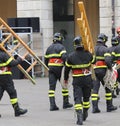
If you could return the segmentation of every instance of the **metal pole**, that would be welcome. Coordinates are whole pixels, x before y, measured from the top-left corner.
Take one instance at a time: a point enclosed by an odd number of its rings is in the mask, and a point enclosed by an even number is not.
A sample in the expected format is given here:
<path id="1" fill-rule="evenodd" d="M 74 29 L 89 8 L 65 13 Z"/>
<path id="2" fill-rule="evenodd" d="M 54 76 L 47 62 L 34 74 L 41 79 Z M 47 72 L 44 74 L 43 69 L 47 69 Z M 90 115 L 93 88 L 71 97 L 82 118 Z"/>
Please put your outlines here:
<path id="1" fill-rule="evenodd" d="M 112 37 L 116 36 L 115 35 L 115 0 L 111 0 L 111 2 L 112 6 L 111 4 L 112 10 Z"/>

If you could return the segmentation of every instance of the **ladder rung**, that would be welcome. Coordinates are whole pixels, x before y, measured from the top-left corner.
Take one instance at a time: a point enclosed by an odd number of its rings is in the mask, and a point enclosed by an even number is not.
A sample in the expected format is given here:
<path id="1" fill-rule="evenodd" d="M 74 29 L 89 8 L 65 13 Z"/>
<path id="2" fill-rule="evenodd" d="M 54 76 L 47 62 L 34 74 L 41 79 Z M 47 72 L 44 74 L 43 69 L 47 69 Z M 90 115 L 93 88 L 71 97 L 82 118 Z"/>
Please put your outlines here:
<path id="1" fill-rule="evenodd" d="M 12 36 L 12 34 L 10 34 L 2 41 L 2 45 L 4 45 L 4 43 L 8 41 Z"/>
<path id="2" fill-rule="evenodd" d="M 18 43 L 16 46 L 15 45 L 13 49 L 11 49 L 10 53 L 13 53 L 21 44 L 22 43 Z"/>
<path id="3" fill-rule="evenodd" d="M 29 53 L 30 52 L 26 52 L 23 56 L 25 58 Z"/>
<path id="4" fill-rule="evenodd" d="M 36 59 L 26 71 L 29 72 L 37 63 Z"/>

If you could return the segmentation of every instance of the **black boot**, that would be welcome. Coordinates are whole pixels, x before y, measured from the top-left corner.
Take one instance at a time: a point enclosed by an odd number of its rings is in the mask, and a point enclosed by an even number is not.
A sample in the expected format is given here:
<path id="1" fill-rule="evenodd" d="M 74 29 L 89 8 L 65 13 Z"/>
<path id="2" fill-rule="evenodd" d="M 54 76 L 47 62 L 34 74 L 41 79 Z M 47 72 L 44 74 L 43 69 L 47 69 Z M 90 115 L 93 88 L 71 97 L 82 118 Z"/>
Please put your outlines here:
<path id="1" fill-rule="evenodd" d="M 117 97 L 114 92 L 113 90 L 112 94 L 112 98 L 117 98 Z"/>
<path id="2" fill-rule="evenodd" d="M 70 104 L 69 101 L 68 96 L 63 96 L 63 109 L 69 108 L 73 107 L 73 104 Z"/>
<path id="3" fill-rule="evenodd" d="M 15 115 L 16 117 L 24 114 L 27 113 L 28 110 L 27 109 L 23 109 L 19 107 L 18 103 L 16 103 L 12 105 L 14 109 L 15 113 Z"/>
<path id="4" fill-rule="evenodd" d="M 59 109 L 56 104 L 55 101 L 55 97 L 49 97 L 50 103 L 50 111 L 54 111 L 59 110 Z"/>
<path id="5" fill-rule="evenodd" d="M 77 115 L 77 125 L 83 125 L 83 119 L 82 110 L 78 110 L 76 111 Z"/>
<path id="6" fill-rule="evenodd" d="M 92 113 L 100 113 L 100 109 L 98 107 L 98 100 L 94 100 L 96 101 L 92 101 L 92 109 L 93 107 Z"/>
<path id="7" fill-rule="evenodd" d="M 117 86 L 116 90 L 116 94 L 119 95 L 120 90 Z"/>
<path id="8" fill-rule="evenodd" d="M 117 110 L 117 108 L 118 107 L 114 106 L 113 107 L 112 100 L 108 100 L 106 101 L 107 107 L 107 112 L 111 112 L 112 111 Z"/>
<path id="9" fill-rule="evenodd" d="M 87 119 L 88 115 L 88 109 L 85 109 L 84 107 L 83 112 L 83 121 L 85 121 Z"/>

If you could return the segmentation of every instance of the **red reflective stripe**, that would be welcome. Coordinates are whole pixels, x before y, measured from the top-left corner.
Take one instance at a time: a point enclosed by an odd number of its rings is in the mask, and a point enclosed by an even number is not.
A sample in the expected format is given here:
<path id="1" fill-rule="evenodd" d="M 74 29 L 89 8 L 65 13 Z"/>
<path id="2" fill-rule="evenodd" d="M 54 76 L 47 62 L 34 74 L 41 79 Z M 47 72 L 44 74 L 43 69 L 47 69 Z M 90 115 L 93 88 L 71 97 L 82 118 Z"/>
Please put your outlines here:
<path id="1" fill-rule="evenodd" d="M 98 61 L 94 64 L 97 66 L 101 66 L 106 65 L 105 61 Z"/>
<path id="2" fill-rule="evenodd" d="M 49 61 L 49 63 L 63 63 L 63 60 L 59 58 L 51 58 Z"/>
<path id="3" fill-rule="evenodd" d="M 117 60 L 116 63 L 119 64 L 120 64 L 120 60 Z"/>
<path id="4" fill-rule="evenodd" d="M 83 71 L 81 70 L 75 70 L 77 69 L 71 71 L 73 72 L 71 73 L 76 74 L 83 74 Z"/>
<path id="5" fill-rule="evenodd" d="M 9 67 L 0 67 L 0 70 L 5 72 L 6 71 L 10 71 L 12 69 Z"/>
<path id="6" fill-rule="evenodd" d="M 71 71 L 73 72 L 72 73 L 76 75 L 79 74 L 89 73 L 89 69 L 75 69 Z"/>

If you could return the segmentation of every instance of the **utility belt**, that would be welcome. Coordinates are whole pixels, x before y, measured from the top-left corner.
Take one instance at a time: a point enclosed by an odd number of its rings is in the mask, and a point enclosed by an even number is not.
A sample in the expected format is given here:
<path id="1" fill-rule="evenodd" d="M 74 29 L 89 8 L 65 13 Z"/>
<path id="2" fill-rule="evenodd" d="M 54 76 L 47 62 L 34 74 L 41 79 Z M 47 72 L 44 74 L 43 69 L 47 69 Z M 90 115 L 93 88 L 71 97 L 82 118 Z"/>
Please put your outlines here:
<path id="1" fill-rule="evenodd" d="M 11 74 L 11 72 L 9 67 L 0 67 L 0 74 Z"/>
<path id="2" fill-rule="evenodd" d="M 73 71 L 72 69 L 73 76 L 76 75 L 86 75 L 84 76 L 89 75 L 91 74 L 91 71 L 88 69 L 74 69 Z"/>
<path id="3" fill-rule="evenodd" d="M 106 65 L 105 61 L 98 61 L 94 64 L 97 66 L 102 66 Z"/>
<path id="4" fill-rule="evenodd" d="M 61 64 L 63 63 L 63 60 L 59 58 L 51 58 L 49 61 L 49 63 L 53 63 L 58 64 L 56 63 Z"/>

